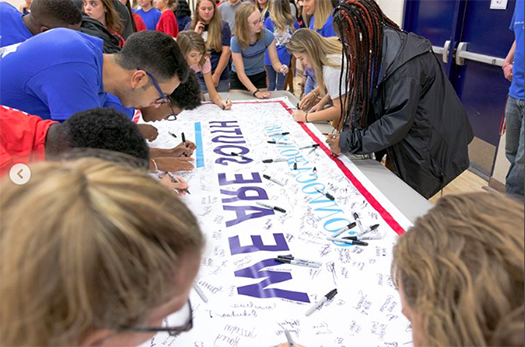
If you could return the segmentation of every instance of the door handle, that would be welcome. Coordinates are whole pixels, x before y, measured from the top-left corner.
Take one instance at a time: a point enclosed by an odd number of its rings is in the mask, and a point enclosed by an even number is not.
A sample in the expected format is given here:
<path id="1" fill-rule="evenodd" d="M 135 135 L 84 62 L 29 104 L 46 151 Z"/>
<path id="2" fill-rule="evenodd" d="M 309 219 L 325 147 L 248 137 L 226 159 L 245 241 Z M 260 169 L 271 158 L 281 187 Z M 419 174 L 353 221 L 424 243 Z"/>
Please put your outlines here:
<path id="1" fill-rule="evenodd" d="M 451 41 L 450 40 L 446 40 L 444 46 L 442 47 L 436 46 L 432 46 L 432 49 L 435 54 L 439 54 L 442 55 L 442 59 L 445 64 L 448 63 L 448 58 Z"/>
<path id="2" fill-rule="evenodd" d="M 486 64 L 491 65 L 502 67 L 504 62 L 504 58 L 502 58 L 486 55 L 470 52 L 467 51 L 468 46 L 468 42 L 460 42 L 456 52 L 455 61 L 458 66 L 462 66 L 465 65 L 465 60 L 470 60 Z"/>

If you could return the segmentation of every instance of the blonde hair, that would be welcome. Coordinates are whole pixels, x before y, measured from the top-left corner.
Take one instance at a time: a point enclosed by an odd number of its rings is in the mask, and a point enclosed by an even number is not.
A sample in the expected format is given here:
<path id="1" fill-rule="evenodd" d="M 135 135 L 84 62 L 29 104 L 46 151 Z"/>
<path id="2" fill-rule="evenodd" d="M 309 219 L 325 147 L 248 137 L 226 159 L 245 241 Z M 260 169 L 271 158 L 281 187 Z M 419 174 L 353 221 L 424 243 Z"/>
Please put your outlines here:
<path id="1" fill-rule="evenodd" d="M 270 0 L 270 6 L 269 4 L 270 12 L 270 17 L 275 26 L 279 32 L 285 32 L 287 29 L 289 25 L 292 32 L 296 29 L 294 27 L 295 19 L 292 14 L 290 8 L 290 2 L 287 0 Z"/>
<path id="2" fill-rule="evenodd" d="M 31 179 L 25 185 L 17 186 L 8 179 L 2 180 L 2 193 L 0 197 L 0 278 L 0 346 L 75 346 L 95 329 L 119 329 L 143 324 L 152 310 L 169 300 L 177 281 L 177 269 L 181 258 L 192 255 L 199 256 L 203 246 L 203 237 L 195 218 L 185 205 L 170 192 L 144 173 L 99 159 L 89 158 L 66 163 L 48 162 L 33 166 Z"/>
<path id="3" fill-rule="evenodd" d="M 314 19 L 314 30 L 321 30 L 327 21 L 329 17 L 333 12 L 332 1 L 330 0 L 315 0 Z"/>
<path id="4" fill-rule="evenodd" d="M 202 57 L 199 63 L 201 67 L 204 65 L 206 59 L 207 53 L 206 44 L 203 39 L 201 35 L 198 34 L 194 31 L 189 30 L 180 32 L 177 38 L 177 42 L 185 58 L 191 50 L 195 50 L 202 54 Z"/>
<path id="5" fill-rule="evenodd" d="M 323 82 L 323 66 L 328 66 L 336 68 L 341 68 L 341 64 L 335 62 L 327 56 L 335 54 L 340 56 L 342 51 L 342 46 L 335 37 L 329 38 L 325 38 L 312 30 L 303 28 L 296 31 L 287 45 L 287 49 L 293 54 L 294 53 L 306 54 L 311 62 L 321 93 L 325 93 L 325 87 Z"/>
<path id="6" fill-rule="evenodd" d="M 259 13 L 256 7 L 252 4 L 248 2 L 245 2 L 238 8 L 235 14 L 235 27 L 234 34 L 241 45 L 242 49 L 246 49 L 250 43 L 250 32 L 249 28 L 248 17 L 255 12 Z M 262 38 L 265 31 L 264 27 L 260 32 L 256 34 L 256 41 L 258 41 Z"/>
<path id="7" fill-rule="evenodd" d="M 193 31 L 196 26 L 196 24 L 200 21 L 204 23 L 204 20 L 200 17 L 199 12 L 199 7 L 202 2 L 207 1 L 211 2 L 214 9 L 214 13 L 212 18 L 209 24 L 208 37 L 206 41 L 206 46 L 209 50 L 213 49 L 217 52 L 222 52 L 222 32 L 223 28 L 221 12 L 218 11 L 217 4 L 215 0 L 198 0 L 195 9 L 193 18 L 190 26 Z"/>
<path id="8" fill-rule="evenodd" d="M 262 18 L 265 18 L 266 16 L 266 12 L 269 10 L 270 6 L 270 2 L 274 1 L 272 0 L 267 0 L 264 6 L 264 8 L 259 2 L 259 0 L 254 0 L 256 8 L 258 9 L 262 16 Z"/>
<path id="9" fill-rule="evenodd" d="M 421 344 L 431 346 L 524 346 L 524 212 L 523 205 L 497 194 L 474 193 L 443 197 L 427 215 L 417 220 L 415 224 L 399 241 L 394 250 L 392 273 L 395 283 L 400 283 L 408 305 L 421 322 L 420 327 Z"/>

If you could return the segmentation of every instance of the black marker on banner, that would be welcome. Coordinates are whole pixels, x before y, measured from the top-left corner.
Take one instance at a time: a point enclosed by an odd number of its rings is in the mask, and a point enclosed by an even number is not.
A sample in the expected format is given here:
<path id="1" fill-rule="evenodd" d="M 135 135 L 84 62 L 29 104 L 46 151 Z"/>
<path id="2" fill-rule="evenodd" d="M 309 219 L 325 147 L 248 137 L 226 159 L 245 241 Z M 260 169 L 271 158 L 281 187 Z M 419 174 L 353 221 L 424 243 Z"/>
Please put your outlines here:
<path id="1" fill-rule="evenodd" d="M 243 159 L 249 160 L 253 160 L 250 158 L 237 153 L 233 152 L 231 152 L 231 155 L 239 157 Z"/>
<path id="2" fill-rule="evenodd" d="M 272 206 L 261 202 L 256 202 L 257 205 L 274 210 L 282 213 L 286 213 L 286 210 L 282 208 L 276 206 Z"/>

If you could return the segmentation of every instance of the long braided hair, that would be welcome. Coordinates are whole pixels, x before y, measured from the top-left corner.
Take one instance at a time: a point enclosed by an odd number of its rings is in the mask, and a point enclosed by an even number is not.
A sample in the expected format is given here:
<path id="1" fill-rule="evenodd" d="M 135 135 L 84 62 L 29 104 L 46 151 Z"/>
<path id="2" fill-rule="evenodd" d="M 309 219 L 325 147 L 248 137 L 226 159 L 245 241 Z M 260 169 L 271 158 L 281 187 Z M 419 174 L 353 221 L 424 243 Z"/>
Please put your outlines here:
<path id="1" fill-rule="evenodd" d="M 345 81 L 349 92 L 342 99 L 342 116 L 337 127 L 340 129 L 349 121 L 351 129 L 355 124 L 363 128 L 368 124 L 367 120 L 371 107 L 371 97 L 372 91 L 378 84 L 380 76 L 383 53 L 383 47 L 384 25 L 400 31 L 399 26 L 385 15 L 374 0 L 342 0 L 334 12 L 333 18 L 339 33 L 343 48 L 342 60 L 343 72 L 345 76 L 341 75 L 341 82 Z"/>

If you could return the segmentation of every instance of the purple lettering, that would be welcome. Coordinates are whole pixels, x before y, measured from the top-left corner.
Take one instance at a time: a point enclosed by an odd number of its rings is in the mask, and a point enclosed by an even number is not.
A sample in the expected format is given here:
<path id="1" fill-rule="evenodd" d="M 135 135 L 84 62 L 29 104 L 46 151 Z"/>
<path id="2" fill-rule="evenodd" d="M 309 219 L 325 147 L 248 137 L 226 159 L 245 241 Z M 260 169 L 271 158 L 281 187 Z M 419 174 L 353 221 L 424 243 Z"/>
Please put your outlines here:
<path id="1" fill-rule="evenodd" d="M 231 254 L 234 255 L 248 253 L 252 253 L 260 251 L 271 251 L 275 252 L 280 251 L 288 251 L 289 249 L 287 242 L 283 234 L 272 234 L 275 241 L 275 245 L 265 245 L 262 240 L 262 237 L 258 235 L 251 235 L 252 244 L 244 246 L 240 246 L 240 240 L 239 236 L 229 237 L 229 243 Z"/>
<path id="2" fill-rule="evenodd" d="M 252 177 L 250 178 L 245 178 L 244 179 L 243 174 L 236 174 L 234 175 L 235 179 L 230 181 L 226 179 L 226 174 L 221 172 L 218 176 L 220 186 L 222 186 L 234 184 L 241 184 L 258 183 L 262 183 L 262 180 L 259 174 L 260 173 L 251 173 Z"/>
<path id="3" fill-rule="evenodd" d="M 275 213 L 274 211 L 267 208 L 264 208 L 252 206 L 223 206 L 224 211 L 234 211 L 236 214 L 236 218 L 232 220 L 226 221 L 226 227 L 231 227 L 251 219 L 255 219 L 267 216 L 268 215 L 274 215 Z M 247 214 L 247 211 L 258 211 L 255 213 Z"/>

